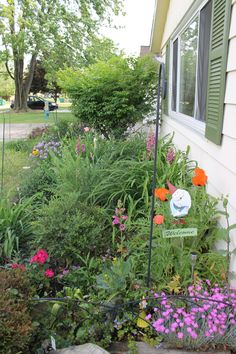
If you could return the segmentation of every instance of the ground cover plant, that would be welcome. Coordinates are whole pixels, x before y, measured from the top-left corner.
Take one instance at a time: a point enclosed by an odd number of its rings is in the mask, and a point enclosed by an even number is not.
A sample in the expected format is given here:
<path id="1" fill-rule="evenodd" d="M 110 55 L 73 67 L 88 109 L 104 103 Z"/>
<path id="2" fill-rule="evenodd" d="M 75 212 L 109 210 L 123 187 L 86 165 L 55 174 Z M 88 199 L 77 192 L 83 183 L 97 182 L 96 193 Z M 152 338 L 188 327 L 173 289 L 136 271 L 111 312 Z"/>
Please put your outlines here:
<path id="1" fill-rule="evenodd" d="M 30 292 L 30 303 L 26 302 L 27 312 L 32 320 L 27 339 L 19 348 L 27 347 L 29 353 L 40 352 L 41 343 L 53 334 L 59 347 L 91 341 L 107 347 L 113 340 L 144 340 L 150 343 L 157 343 L 164 339 L 170 343 L 178 343 L 179 347 L 192 348 L 212 347 L 214 341 L 220 345 L 233 347 L 231 334 L 235 325 L 235 318 L 229 316 L 228 306 L 235 306 L 235 292 L 230 290 L 227 281 L 229 277 L 228 264 L 230 253 L 217 252 L 213 246 L 220 236 L 229 244 L 230 227 L 224 230 L 217 226 L 217 201 L 206 193 L 207 173 L 189 159 L 189 151 L 178 151 L 173 144 L 171 135 L 159 140 L 157 175 L 155 194 L 155 215 L 150 215 L 155 137 L 152 131 L 148 136 L 135 134 L 124 140 L 104 139 L 89 127 L 82 125 L 68 125 L 66 130 L 62 124 L 28 142 L 14 143 L 10 147 L 28 154 L 27 162 L 30 166 L 15 190 L 13 207 L 10 200 L 1 210 L 2 216 L 0 242 L 2 251 L 1 266 L 9 277 L 19 274 L 26 279 Z M 186 215 L 178 217 L 172 215 L 170 207 L 174 192 L 182 188 L 191 195 L 192 204 Z M 197 228 L 197 237 L 165 238 L 162 233 L 166 230 L 185 230 L 191 228 Z M 147 273 L 150 218 L 154 221 L 150 287 L 147 287 Z M 181 322 L 185 310 L 187 317 L 196 316 L 190 324 Z M 221 305 L 215 314 L 211 300 L 218 299 Z M 20 281 L 14 285 L 16 295 L 21 292 Z M 195 300 L 203 295 L 208 298 L 207 302 Z M 160 307 L 155 305 L 151 298 L 160 299 Z M 198 257 L 192 268 L 191 255 Z M 193 301 L 186 303 L 183 299 L 190 296 Z M 205 312 L 195 311 L 197 307 L 204 308 Z M 9 353 L 13 353 L 11 345 L 7 343 Z M 210 310 L 217 317 L 209 318 Z M 224 202 L 227 218 L 227 201 Z M 13 242 L 9 243 L 9 231 Z M 164 332 L 157 326 L 164 326 Z M 203 344 L 203 337 L 209 338 Z M 215 320 L 221 321 L 218 326 Z"/>

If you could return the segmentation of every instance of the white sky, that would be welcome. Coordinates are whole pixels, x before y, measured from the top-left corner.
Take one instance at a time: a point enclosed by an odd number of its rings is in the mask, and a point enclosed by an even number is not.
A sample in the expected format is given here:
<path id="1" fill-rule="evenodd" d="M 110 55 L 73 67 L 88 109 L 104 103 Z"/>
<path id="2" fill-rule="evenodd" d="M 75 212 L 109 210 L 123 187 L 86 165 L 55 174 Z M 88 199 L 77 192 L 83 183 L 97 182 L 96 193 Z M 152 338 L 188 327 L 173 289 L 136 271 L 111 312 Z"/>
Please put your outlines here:
<path id="1" fill-rule="evenodd" d="M 122 26 L 125 28 L 115 29 L 103 29 L 102 33 L 107 37 L 111 38 L 118 46 L 119 49 L 124 49 L 125 53 L 129 55 L 139 55 L 141 45 L 149 45 L 150 43 L 151 30 L 154 11 L 155 0 L 124 0 L 124 10 L 127 14 L 124 16 L 114 17 L 114 24 L 117 26 Z"/>

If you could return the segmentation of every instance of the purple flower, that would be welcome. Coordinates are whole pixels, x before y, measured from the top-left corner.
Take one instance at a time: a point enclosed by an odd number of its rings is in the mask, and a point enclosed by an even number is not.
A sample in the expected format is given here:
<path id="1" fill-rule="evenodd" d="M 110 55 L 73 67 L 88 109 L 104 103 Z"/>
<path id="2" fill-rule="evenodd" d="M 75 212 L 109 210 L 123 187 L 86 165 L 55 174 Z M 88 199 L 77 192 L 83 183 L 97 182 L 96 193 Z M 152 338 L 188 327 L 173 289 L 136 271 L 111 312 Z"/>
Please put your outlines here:
<path id="1" fill-rule="evenodd" d="M 82 153 L 85 153 L 86 149 L 85 144 L 83 144 L 82 143 L 81 148 Z"/>
<path id="2" fill-rule="evenodd" d="M 175 158 L 175 152 L 172 148 L 168 150 L 166 158 L 168 163 L 171 164 L 172 164 Z"/>
<path id="3" fill-rule="evenodd" d="M 112 218 L 114 219 L 112 222 L 113 225 L 117 225 L 120 224 L 120 220 L 119 220 L 118 216 L 114 215 Z"/>
<path id="4" fill-rule="evenodd" d="M 124 231 L 125 229 L 125 225 L 124 224 L 120 224 L 119 229 L 121 230 L 119 231 Z"/>

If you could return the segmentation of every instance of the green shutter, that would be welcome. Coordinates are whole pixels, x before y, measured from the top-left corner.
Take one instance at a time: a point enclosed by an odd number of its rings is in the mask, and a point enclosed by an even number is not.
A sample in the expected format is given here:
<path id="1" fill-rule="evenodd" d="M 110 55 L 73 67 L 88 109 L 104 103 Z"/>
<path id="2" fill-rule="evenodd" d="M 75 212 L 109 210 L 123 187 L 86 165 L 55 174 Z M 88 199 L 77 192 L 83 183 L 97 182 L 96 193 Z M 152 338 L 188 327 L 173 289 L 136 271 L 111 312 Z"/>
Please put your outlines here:
<path id="1" fill-rule="evenodd" d="M 170 48 L 170 43 L 169 40 L 166 46 L 165 66 L 165 78 L 167 83 L 166 92 L 166 97 L 164 101 L 164 112 L 167 116 L 169 111 L 168 106 L 169 106 L 168 101 L 169 83 L 169 66 Z"/>
<path id="2" fill-rule="evenodd" d="M 211 37 L 209 60 L 208 86 L 207 95 L 206 120 L 206 127 L 205 136 L 214 143 L 219 145 L 221 144 L 224 108 L 225 85 L 226 77 L 227 56 L 228 50 L 229 32 L 231 8 L 231 0 L 213 0 L 212 14 Z"/>

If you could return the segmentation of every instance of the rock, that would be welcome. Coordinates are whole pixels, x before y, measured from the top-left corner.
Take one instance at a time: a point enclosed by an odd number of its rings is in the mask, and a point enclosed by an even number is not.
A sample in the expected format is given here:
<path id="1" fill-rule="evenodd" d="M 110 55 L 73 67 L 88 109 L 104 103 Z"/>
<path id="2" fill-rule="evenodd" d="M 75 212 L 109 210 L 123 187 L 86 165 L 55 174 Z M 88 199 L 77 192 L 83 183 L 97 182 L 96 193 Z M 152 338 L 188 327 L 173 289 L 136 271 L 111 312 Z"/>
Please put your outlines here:
<path id="1" fill-rule="evenodd" d="M 60 354 L 109 354 L 108 352 L 98 346 L 94 344 L 89 343 L 87 344 L 81 345 L 68 347 L 68 348 L 57 350 L 57 353 Z"/>

